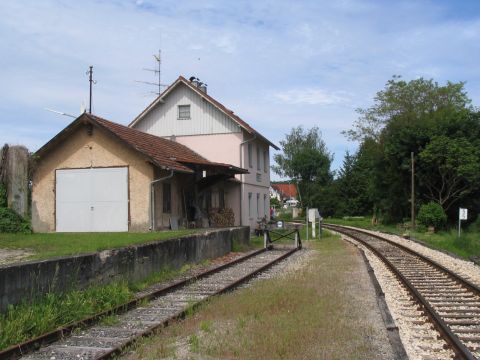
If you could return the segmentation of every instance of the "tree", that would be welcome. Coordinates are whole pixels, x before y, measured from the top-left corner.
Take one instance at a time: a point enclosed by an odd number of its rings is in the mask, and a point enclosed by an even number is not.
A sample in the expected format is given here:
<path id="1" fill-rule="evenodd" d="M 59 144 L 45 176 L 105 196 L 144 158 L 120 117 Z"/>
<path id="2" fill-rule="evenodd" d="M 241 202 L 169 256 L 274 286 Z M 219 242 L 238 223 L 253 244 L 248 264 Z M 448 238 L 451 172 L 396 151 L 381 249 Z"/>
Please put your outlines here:
<path id="1" fill-rule="evenodd" d="M 419 154 L 419 160 L 422 168 L 420 174 L 421 181 L 426 190 L 426 197 L 441 205 L 446 212 L 454 203 L 475 191 L 480 187 L 480 144 L 478 140 L 473 143 L 468 139 L 464 138 L 452 138 L 445 136 L 438 136 L 433 138 Z"/>
<path id="2" fill-rule="evenodd" d="M 480 192 L 480 187 L 474 180 L 476 175 L 475 160 L 479 163 L 478 151 L 465 144 L 470 143 L 474 147 L 479 148 L 480 121 L 464 89 L 464 82 L 448 83 L 442 86 L 432 80 L 418 79 L 410 81 L 405 81 L 395 75 L 386 85 L 384 89 L 378 92 L 371 107 L 357 110 L 360 115 L 353 128 L 345 133 L 350 139 L 360 141 L 362 146 L 368 143 L 373 144 L 369 163 L 370 191 L 370 198 L 385 222 L 396 222 L 410 216 L 410 185 L 411 168 L 410 153 L 415 153 L 417 179 L 416 194 L 417 204 L 424 203 L 434 200 L 448 210 L 452 203 L 460 201 L 464 204 L 472 195 Z M 462 161 L 453 161 L 455 151 L 460 151 L 461 146 L 469 155 L 465 154 Z"/>
<path id="3" fill-rule="evenodd" d="M 351 140 L 362 140 L 366 138 L 371 138 L 378 140 L 384 127 L 396 119 L 400 119 L 411 123 L 439 117 L 447 114 L 463 112 L 472 110 L 471 102 L 464 89 L 464 82 L 454 83 L 448 81 L 446 86 L 441 86 L 432 79 L 428 80 L 421 78 L 407 82 L 401 79 L 401 76 L 395 76 L 387 82 L 384 90 L 377 92 L 374 101 L 374 105 L 365 109 L 360 108 L 356 111 L 361 115 L 354 124 L 354 128 L 344 132 Z"/>
<path id="4" fill-rule="evenodd" d="M 321 133 L 317 126 L 305 131 L 302 126 L 291 129 L 290 134 L 287 134 L 285 140 L 280 141 L 283 153 L 274 155 L 274 159 L 277 165 L 272 166 L 272 169 L 281 176 L 292 178 L 298 181 L 299 186 L 302 197 L 303 205 L 312 206 L 312 197 L 315 187 L 327 184 L 332 178 L 330 167 L 333 157 L 326 147 L 325 143 L 321 137 Z"/>

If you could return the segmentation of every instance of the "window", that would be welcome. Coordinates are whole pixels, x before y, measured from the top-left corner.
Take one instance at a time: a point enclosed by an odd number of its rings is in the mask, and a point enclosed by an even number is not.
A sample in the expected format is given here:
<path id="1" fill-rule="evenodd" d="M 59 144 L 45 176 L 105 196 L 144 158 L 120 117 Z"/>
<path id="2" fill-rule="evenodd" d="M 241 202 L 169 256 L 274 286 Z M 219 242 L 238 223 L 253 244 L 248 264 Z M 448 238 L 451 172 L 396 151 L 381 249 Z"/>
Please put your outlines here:
<path id="1" fill-rule="evenodd" d="M 259 201 L 260 195 L 261 194 L 257 193 L 256 200 L 257 216 L 257 218 L 260 217 L 259 206 Z"/>
<path id="2" fill-rule="evenodd" d="M 190 105 L 178 105 L 178 119 L 181 120 L 190 119 Z"/>
<path id="3" fill-rule="evenodd" d="M 248 155 L 249 167 L 252 168 L 253 166 L 253 161 L 252 157 L 253 157 L 252 151 L 253 152 L 252 148 L 252 144 L 250 143 L 248 143 Z"/>
<path id="4" fill-rule="evenodd" d="M 257 145 L 257 170 L 260 170 L 261 168 L 261 158 L 260 156 L 261 150 L 259 145 Z"/>
<path id="5" fill-rule="evenodd" d="M 262 180 L 262 178 L 261 173 L 256 173 L 256 180 L 257 182 L 261 182 Z"/>
<path id="6" fill-rule="evenodd" d="M 264 172 L 266 173 L 268 169 L 268 152 L 266 151 L 263 152 L 264 160 Z"/>
<path id="7" fill-rule="evenodd" d="M 211 190 L 207 190 L 205 193 L 205 207 L 208 211 L 209 210 L 212 208 L 212 194 Z"/>
<path id="8" fill-rule="evenodd" d="M 252 214 L 250 213 L 252 213 L 251 208 L 252 197 L 252 193 L 248 193 L 248 214 L 250 218 Z"/>
<path id="9" fill-rule="evenodd" d="M 267 209 L 268 211 L 267 202 L 267 195 L 265 194 L 263 195 L 264 203 L 264 216 L 267 216 Z"/>
<path id="10" fill-rule="evenodd" d="M 225 207 L 225 194 L 224 189 L 220 189 L 219 192 L 219 207 L 220 209 L 224 209 Z"/>
<path id="11" fill-rule="evenodd" d="M 166 213 L 170 213 L 171 211 L 171 185 L 167 183 L 164 183 L 163 186 L 163 212 Z"/>

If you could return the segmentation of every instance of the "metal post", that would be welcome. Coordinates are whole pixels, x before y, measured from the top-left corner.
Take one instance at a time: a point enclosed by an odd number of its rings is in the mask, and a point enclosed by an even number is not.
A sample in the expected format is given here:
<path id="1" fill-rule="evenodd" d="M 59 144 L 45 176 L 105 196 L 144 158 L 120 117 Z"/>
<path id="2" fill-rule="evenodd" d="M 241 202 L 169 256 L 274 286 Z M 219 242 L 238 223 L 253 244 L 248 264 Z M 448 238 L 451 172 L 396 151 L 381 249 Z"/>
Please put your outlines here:
<path id="1" fill-rule="evenodd" d="M 295 232 L 295 247 L 298 248 L 298 232 Z"/>
<path id="2" fill-rule="evenodd" d="M 461 220 L 460 215 L 459 213 L 458 228 L 458 238 L 460 238 L 461 234 Z M 460 214 L 460 211 L 459 212 Z"/>
<path id="3" fill-rule="evenodd" d="M 308 215 L 308 210 L 309 210 L 307 206 L 306 209 L 306 239 L 308 242 L 309 238 L 309 231 L 308 220 L 309 222 Z"/>
<path id="4" fill-rule="evenodd" d="M 265 230 L 264 233 L 264 247 L 266 250 L 267 246 L 267 236 L 268 230 Z"/>
<path id="5" fill-rule="evenodd" d="M 312 223 L 312 240 L 316 238 L 316 220 L 314 216 L 314 219 Z"/>
<path id="6" fill-rule="evenodd" d="M 319 221 L 319 236 L 321 240 L 322 238 L 322 219 L 320 216 Z"/>
<path id="7" fill-rule="evenodd" d="M 411 216 L 412 232 L 415 228 L 415 189 L 414 176 L 415 172 L 414 165 L 414 152 L 411 152 Z"/>
<path id="8" fill-rule="evenodd" d="M 89 112 L 91 115 L 92 111 L 92 94 L 93 72 L 93 66 L 89 66 L 89 102 Z"/>

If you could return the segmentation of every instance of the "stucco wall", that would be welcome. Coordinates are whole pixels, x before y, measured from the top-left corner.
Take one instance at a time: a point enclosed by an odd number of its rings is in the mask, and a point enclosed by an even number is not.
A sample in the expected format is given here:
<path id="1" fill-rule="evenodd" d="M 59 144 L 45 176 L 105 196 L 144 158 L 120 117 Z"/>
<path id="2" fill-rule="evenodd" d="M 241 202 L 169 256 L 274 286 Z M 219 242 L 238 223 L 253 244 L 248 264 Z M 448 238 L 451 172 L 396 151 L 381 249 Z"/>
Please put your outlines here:
<path id="1" fill-rule="evenodd" d="M 87 134 L 87 127 L 81 126 L 64 141 L 39 161 L 33 177 L 32 200 L 32 225 L 35 232 L 48 232 L 55 231 L 55 169 L 129 166 L 129 207 L 130 215 L 129 231 L 147 231 L 149 227 L 149 188 L 153 175 L 153 166 L 137 153 L 102 130 L 94 127 L 92 135 Z"/>

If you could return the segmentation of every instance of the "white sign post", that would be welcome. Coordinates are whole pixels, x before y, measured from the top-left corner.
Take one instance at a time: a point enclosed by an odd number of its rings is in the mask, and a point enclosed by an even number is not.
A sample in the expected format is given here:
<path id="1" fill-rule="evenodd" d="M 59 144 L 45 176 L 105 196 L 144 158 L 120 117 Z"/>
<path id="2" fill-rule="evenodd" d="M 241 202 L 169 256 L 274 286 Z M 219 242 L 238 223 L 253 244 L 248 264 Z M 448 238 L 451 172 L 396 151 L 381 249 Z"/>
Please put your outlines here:
<path id="1" fill-rule="evenodd" d="M 316 222 L 320 217 L 320 213 L 319 215 L 318 209 L 314 208 L 308 210 L 308 221 L 312 223 L 312 238 L 316 238 Z"/>
<path id="2" fill-rule="evenodd" d="M 458 231 L 458 238 L 460 238 L 461 232 L 461 221 L 463 220 L 467 220 L 468 218 L 468 209 L 464 208 L 459 208 L 459 214 Z"/>

